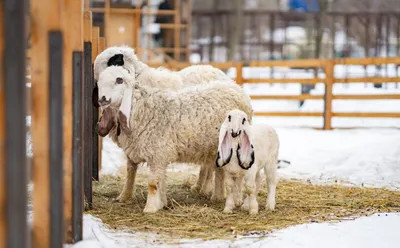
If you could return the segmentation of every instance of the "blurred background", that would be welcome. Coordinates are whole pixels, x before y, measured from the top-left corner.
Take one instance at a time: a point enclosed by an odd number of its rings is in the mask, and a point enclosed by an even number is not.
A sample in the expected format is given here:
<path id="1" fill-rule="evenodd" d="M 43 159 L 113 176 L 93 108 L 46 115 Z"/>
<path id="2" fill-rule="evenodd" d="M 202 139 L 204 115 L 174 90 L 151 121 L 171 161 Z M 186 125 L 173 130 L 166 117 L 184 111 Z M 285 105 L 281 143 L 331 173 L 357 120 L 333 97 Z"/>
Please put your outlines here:
<path id="1" fill-rule="evenodd" d="M 205 62 L 296 59 L 313 58 L 325 58 L 398 56 L 400 51 L 399 39 L 400 35 L 400 1 L 396 0 L 190 0 L 177 1 L 173 0 L 113 0 L 109 2 L 102 0 L 86 0 L 85 6 L 93 11 L 93 25 L 100 26 L 102 36 L 106 36 L 107 46 L 125 44 L 146 50 L 143 60 L 165 61 L 172 59 L 180 61 Z M 149 10 L 164 10 L 162 14 L 145 14 Z M 143 11 L 130 12 L 135 9 Z"/>

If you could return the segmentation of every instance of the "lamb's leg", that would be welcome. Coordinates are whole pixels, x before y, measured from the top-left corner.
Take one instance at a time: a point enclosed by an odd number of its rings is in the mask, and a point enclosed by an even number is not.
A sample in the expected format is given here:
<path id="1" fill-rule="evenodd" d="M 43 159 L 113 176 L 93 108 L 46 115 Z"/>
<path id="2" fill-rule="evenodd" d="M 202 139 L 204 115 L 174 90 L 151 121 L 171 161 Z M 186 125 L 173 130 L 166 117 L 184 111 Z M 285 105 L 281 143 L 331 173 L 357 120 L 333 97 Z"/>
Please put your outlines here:
<path id="1" fill-rule="evenodd" d="M 158 163 L 150 162 L 148 161 L 148 165 L 150 169 L 148 180 L 148 193 L 146 205 L 143 212 L 148 213 L 152 213 L 156 212 L 164 207 L 164 203 L 162 197 L 163 192 L 163 187 L 166 187 L 166 182 L 164 182 L 166 173 L 166 169 L 167 165 Z"/>
<path id="2" fill-rule="evenodd" d="M 191 190 L 196 192 L 199 191 L 204 183 L 205 179 L 206 180 L 208 168 L 204 165 L 201 165 L 200 168 L 199 175 L 196 184 L 194 184 L 191 188 Z"/>
<path id="3" fill-rule="evenodd" d="M 256 177 L 254 174 L 250 173 L 251 174 L 247 174 L 244 179 L 245 181 L 245 191 L 248 198 L 247 200 L 248 202 L 248 210 L 251 216 L 258 213 L 258 203 L 256 197 L 256 184 L 255 179 L 256 181 Z M 241 207 L 244 208 L 244 206 Z"/>
<path id="4" fill-rule="evenodd" d="M 124 202 L 125 202 L 131 199 L 134 187 L 135 180 L 138 166 L 139 165 L 127 159 L 127 175 L 123 189 L 119 196 L 113 201 Z"/>
<path id="5" fill-rule="evenodd" d="M 214 201 L 221 201 L 225 198 L 224 193 L 224 172 L 222 168 L 215 168 L 214 191 L 212 197 L 211 195 L 211 200 Z"/>
<path id="6" fill-rule="evenodd" d="M 232 213 L 233 210 L 235 206 L 234 199 L 234 194 L 237 192 L 233 192 L 238 188 L 236 187 L 235 186 L 235 182 L 231 175 L 228 175 L 230 174 L 226 172 L 225 175 L 225 184 L 227 192 L 227 196 L 225 204 L 225 207 L 223 211 L 225 213 Z"/>
<path id="7" fill-rule="evenodd" d="M 243 192 L 242 190 L 243 176 L 239 176 L 236 180 L 236 181 L 234 185 L 234 196 L 235 206 L 236 206 L 240 207 L 243 203 Z"/>
<path id="8" fill-rule="evenodd" d="M 206 168 L 207 166 L 206 173 L 206 177 L 201 187 L 200 192 L 203 194 L 209 195 L 212 193 L 213 189 L 213 181 L 214 171 L 213 169 L 208 167 L 208 165 L 204 165 Z"/>
<path id="9" fill-rule="evenodd" d="M 262 180 L 260 171 L 258 171 L 256 175 L 256 191 L 255 195 L 257 196 L 260 190 Z M 242 210 L 246 211 L 250 211 L 249 210 L 250 197 L 246 194 L 246 196 L 242 206 L 241 205 Z"/>
<path id="10" fill-rule="evenodd" d="M 269 210 L 274 210 L 275 208 L 276 202 L 275 197 L 276 199 L 276 188 L 278 180 L 276 168 L 276 163 L 271 162 L 269 166 L 268 164 L 264 169 L 265 174 L 268 193 L 266 205 L 266 209 Z"/>

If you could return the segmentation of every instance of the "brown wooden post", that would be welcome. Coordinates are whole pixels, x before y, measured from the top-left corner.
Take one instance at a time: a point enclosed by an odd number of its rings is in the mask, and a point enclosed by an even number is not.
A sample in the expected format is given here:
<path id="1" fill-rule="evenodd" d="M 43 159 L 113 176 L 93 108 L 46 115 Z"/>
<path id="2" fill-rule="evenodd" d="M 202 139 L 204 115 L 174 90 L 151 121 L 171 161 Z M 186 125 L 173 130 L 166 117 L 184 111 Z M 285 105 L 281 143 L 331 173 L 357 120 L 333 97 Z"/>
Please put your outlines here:
<path id="1" fill-rule="evenodd" d="M 33 157 L 33 179 L 35 187 L 33 193 L 33 244 L 35 248 L 51 248 L 51 235 L 50 212 L 51 208 L 50 199 L 50 194 L 51 190 L 50 183 L 50 163 L 49 159 L 50 147 L 49 131 L 50 129 L 49 108 L 50 104 L 49 99 L 50 64 L 49 41 L 49 31 L 61 30 L 62 2 L 59 0 L 32 0 L 31 5 L 32 31 L 31 66 L 32 100 L 33 104 L 32 113 L 32 134 L 33 146 L 35 150 Z"/>
<path id="2" fill-rule="evenodd" d="M 181 1 L 179 0 L 175 0 L 174 9 L 175 7 L 175 12 L 174 19 L 175 23 L 174 30 L 174 59 L 178 61 L 180 61 L 180 43 L 181 25 L 180 27 L 181 21 Z"/>
<path id="3" fill-rule="evenodd" d="M 102 137 L 98 135 L 98 169 L 100 173 L 102 166 Z M 98 53 L 100 53 L 104 50 L 106 49 L 106 44 L 105 39 L 104 37 L 100 37 L 99 40 L 99 48 Z M 101 109 L 99 109 L 99 116 L 101 116 Z"/>
<path id="4" fill-rule="evenodd" d="M 332 123 L 331 125 L 332 117 L 332 113 L 333 85 L 335 80 L 334 75 L 334 68 L 335 64 L 334 60 L 330 59 L 326 60 L 325 67 L 325 85 L 324 106 L 324 124 L 323 126 L 324 130 L 331 130 L 332 128 Z"/>
<path id="5" fill-rule="evenodd" d="M 27 221 L 27 189 L 26 185 L 27 179 L 26 140 L 26 99 L 26 92 L 25 65 L 26 61 L 25 52 L 25 19 L 24 2 L 21 0 L 6 0 L 0 2 L 0 248 L 13 247 L 28 247 L 29 243 Z"/>
<path id="6" fill-rule="evenodd" d="M 236 66 L 236 83 L 239 85 L 243 85 L 243 63 L 237 63 Z"/>
<path id="7" fill-rule="evenodd" d="M 191 41 L 191 32 L 192 14 L 192 4 L 191 0 L 187 0 L 187 12 L 186 29 L 186 60 L 189 61 L 190 61 L 190 57 L 191 53 L 190 49 Z"/>
<path id="8" fill-rule="evenodd" d="M 98 136 L 94 129 L 94 125 L 93 125 L 92 132 L 93 151 L 92 166 L 92 177 L 93 179 L 98 181 L 99 179 L 99 141 Z M 92 62 L 93 64 L 99 52 L 100 28 L 98 27 L 93 27 L 92 30 Z M 94 108 L 93 109 L 93 124 L 94 124 L 98 122 L 99 117 L 100 109 Z"/>
<path id="9" fill-rule="evenodd" d="M 99 52 L 99 44 L 100 28 L 96 26 L 94 27 L 92 27 L 92 63 L 95 60 Z"/>
<path id="10" fill-rule="evenodd" d="M 4 92 L 4 79 L 3 62 L 4 40 L 4 0 L 0 4 L 0 248 L 6 248 L 7 226 L 6 213 L 6 202 L 7 204 L 6 195 L 6 176 L 5 153 L 5 115 Z"/>
<path id="11" fill-rule="evenodd" d="M 82 85 L 82 90 L 83 98 L 82 103 L 84 108 L 83 111 L 83 137 L 84 142 L 83 147 L 84 152 L 82 154 L 83 159 L 84 175 L 84 190 L 86 202 L 85 209 L 92 209 L 92 139 L 91 141 L 92 133 L 92 126 L 89 124 L 93 122 L 92 115 L 92 111 L 93 107 L 91 103 L 91 97 L 93 88 L 92 85 L 92 47 L 91 43 L 92 39 L 92 11 L 84 11 L 84 25 L 83 29 L 84 43 L 84 81 Z"/>
<path id="12" fill-rule="evenodd" d="M 73 193 L 72 189 L 73 175 L 73 166 L 72 145 L 73 139 L 72 135 L 73 121 L 72 99 L 73 89 L 73 52 L 82 52 L 83 48 L 83 18 L 82 1 L 75 1 L 63 0 L 64 4 L 63 13 L 64 50 L 64 75 L 64 139 L 64 207 L 65 233 L 65 241 L 68 243 L 73 243 L 72 224 Z"/>

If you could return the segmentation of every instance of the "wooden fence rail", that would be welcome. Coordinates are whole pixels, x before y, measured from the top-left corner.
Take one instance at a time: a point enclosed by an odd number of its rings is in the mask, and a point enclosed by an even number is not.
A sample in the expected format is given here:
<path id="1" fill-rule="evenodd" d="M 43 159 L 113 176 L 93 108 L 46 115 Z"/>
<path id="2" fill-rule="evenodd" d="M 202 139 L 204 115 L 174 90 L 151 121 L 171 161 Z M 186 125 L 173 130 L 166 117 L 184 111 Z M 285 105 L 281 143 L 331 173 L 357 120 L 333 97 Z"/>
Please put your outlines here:
<path id="1" fill-rule="evenodd" d="M 285 117 L 323 117 L 323 130 L 329 130 L 333 129 L 332 122 L 333 117 L 372 118 L 400 118 L 400 112 L 381 112 L 377 113 L 373 112 L 332 112 L 332 102 L 335 100 L 400 100 L 400 94 L 372 94 L 368 95 L 346 94 L 333 95 L 333 86 L 337 83 L 364 83 L 368 82 L 375 83 L 400 82 L 400 77 L 381 76 L 377 77 L 335 78 L 335 65 L 371 65 L 400 64 L 400 57 L 390 57 L 388 58 L 359 58 L 337 59 L 317 59 L 274 61 L 255 61 L 247 63 L 236 62 L 210 63 L 213 66 L 222 69 L 236 68 L 236 74 L 235 80 L 237 84 L 273 83 L 288 84 L 298 83 L 299 84 L 316 84 L 323 83 L 325 87 L 325 93 L 321 95 L 302 94 L 296 95 L 250 95 L 252 100 L 324 100 L 324 105 L 323 112 L 254 112 L 254 116 Z M 258 67 L 267 67 L 271 68 L 278 67 L 301 68 L 321 68 L 325 74 L 324 77 L 305 78 L 274 78 L 270 77 L 246 78 L 243 75 L 243 67 L 255 68 Z M 149 63 L 150 66 L 157 67 L 162 66 L 174 70 L 179 70 L 192 64 L 185 62 L 172 62 L 170 63 Z"/>

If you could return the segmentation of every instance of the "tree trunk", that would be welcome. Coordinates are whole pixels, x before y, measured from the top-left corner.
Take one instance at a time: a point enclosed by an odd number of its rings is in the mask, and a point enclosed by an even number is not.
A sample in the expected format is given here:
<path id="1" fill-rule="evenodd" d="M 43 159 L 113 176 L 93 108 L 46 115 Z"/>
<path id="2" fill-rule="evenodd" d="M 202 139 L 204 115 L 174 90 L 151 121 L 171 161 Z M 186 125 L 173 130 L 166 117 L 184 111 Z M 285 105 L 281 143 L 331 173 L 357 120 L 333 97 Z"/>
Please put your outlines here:
<path id="1" fill-rule="evenodd" d="M 231 19 L 232 23 L 230 24 L 231 28 L 230 36 L 228 42 L 228 61 L 230 61 L 234 60 L 237 49 L 238 46 L 240 41 L 240 37 L 242 33 L 243 25 L 243 19 L 244 15 L 243 14 L 244 0 L 233 0 L 234 14 L 233 18 Z"/>

